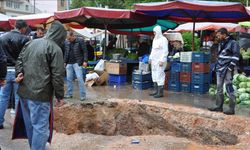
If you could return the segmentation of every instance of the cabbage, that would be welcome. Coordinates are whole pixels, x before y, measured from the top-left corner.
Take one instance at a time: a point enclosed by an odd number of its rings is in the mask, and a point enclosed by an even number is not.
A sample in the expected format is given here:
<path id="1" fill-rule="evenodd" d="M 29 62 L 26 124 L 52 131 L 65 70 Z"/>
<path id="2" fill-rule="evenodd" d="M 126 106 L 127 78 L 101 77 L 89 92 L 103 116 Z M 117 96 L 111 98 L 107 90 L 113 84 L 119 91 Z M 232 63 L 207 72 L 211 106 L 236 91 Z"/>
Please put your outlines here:
<path id="1" fill-rule="evenodd" d="M 229 102 L 229 98 L 227 96 L 224 100 L 224 104 L 228 104 Z"/>
<path id="2" fill-rule="evenodd" d="M 250 100 L 250 94 L 246 93 L 242 93 L 239 97 L 240 100 L 243 101 Z"/>
<path id="3" fill-rule="evenodd" d="M 210 88 L 209 91 L 209 95 L 214 96 L 215 96 L 217 92 L 216 93 L 216 89 L 212 88 Z"/>
<path id="4" fill-rule="evenodd" d="M 238 98 L 236 98 L 236 102 L 237 104 L 241 103 L 240 99 Z"/>
<path id="5" fill-rule="evenodd" d="M 250 88 L 246 88 L 245 91 L 245 92 L 250 93 Z"/>
<path id="6" fill-rule="evenodd" d="M 250 82 L 248 80 L 247 84 L 247 88 L 250 88 Z"/>
<path id="7" fill-rule="evenodd" d="M 248 86 L 247 87 L 247 82 L 241 82 L 239 85 L 240 88 L 247 88 Z"/>
<path id="8" fill-rule="evenodd" d="M 241 88 L 237 90 L 237 93 L 241 94 L 246 92 L 246 89 L 245 88 Z"/>
<path id="9" fill-rule="evenodd" d="M 248 80 L 248 78 L 244 75 L 240 74 L 237 78 L 238 81 L 243 82 L 247 82 Z"/>
<path id="10" fill-rule="evenodd" d="M 241 104 L 246 105 L 250 105 L 250 100 L 245 100 L 247 101 L 242 101 Z"/>

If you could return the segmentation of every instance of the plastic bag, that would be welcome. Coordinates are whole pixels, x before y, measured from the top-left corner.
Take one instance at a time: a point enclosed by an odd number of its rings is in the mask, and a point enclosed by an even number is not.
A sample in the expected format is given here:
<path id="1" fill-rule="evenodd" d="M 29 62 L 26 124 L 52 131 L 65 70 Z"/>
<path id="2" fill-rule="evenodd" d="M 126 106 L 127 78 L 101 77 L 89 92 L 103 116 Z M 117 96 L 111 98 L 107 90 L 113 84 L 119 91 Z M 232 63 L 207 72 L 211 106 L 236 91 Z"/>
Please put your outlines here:
<path id="1" fill-rule="evenodd" d="M 94 68 L 94 70 L 100 71 L 104 71 L 105 67 L 105 63 L 104 65 L 105 61 L 105 60 L 102 59 L 100 60 L 99 61 Z"/>

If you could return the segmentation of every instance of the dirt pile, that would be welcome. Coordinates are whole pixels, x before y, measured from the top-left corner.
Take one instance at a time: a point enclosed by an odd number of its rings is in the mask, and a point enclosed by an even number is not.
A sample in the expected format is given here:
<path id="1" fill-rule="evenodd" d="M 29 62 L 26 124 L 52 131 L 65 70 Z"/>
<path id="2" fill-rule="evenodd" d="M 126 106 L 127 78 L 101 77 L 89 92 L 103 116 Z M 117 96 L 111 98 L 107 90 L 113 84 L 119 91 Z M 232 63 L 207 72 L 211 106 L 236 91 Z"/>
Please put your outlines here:
<path id="1" fill-rule="evenodd" d="M 147 135 L 167 135 L 179 137 L 184 137 L 204 144 L 221 145 L 234 145 L 238 143 L 249 142 L 250 140 L 250 119 L 237 116 L 226 116 L 220 113 L 215 113 L 200 109 L 183 106 L 174 105 L 155 102 L 142 102 L 134 100 L 122 100 L 113 99 L 103 102 L 98 102 L 79 104 L 69 104 L 55 110 L 54 120 L 54 126 L 56 131 L 68 134 L 72 134 L 80 132 L 83 133 L 90 133 L 104 135 L 122 135 L 126 136 Z"/>

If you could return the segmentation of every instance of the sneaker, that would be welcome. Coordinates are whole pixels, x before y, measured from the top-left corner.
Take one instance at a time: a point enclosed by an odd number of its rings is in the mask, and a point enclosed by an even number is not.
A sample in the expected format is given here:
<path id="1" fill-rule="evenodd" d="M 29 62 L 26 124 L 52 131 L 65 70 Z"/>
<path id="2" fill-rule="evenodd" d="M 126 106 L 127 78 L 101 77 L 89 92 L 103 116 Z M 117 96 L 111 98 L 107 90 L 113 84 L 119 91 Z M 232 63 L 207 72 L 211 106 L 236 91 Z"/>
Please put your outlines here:
<path id="1" fill-rule="evenodd" d="M 69 99 L 73 97 L 74 96 L 69 96 L 68 95 L 64 96 L 65 99 Z"/>
<path id="2" fill-rule="evenodd" d="M 2 125 L 0 125 L 0 129 L 3 129 L 5 127 Z"/>

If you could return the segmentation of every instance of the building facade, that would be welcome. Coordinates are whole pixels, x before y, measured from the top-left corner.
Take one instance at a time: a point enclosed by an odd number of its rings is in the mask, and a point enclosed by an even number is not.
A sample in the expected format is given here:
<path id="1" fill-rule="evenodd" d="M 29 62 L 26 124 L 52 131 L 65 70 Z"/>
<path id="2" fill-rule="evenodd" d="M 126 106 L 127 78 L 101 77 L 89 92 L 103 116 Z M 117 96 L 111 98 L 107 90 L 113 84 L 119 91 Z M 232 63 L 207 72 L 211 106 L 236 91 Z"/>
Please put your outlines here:
<path id="1" fill-rule="evenodd" d="M 30 0 L 1 0 L 0 3 L 0 12 L 9 16 L 13 17 L 23 15 L 25 15 L 37 13 L 41 13 L 41 11 L 40 10 L 36 8 L 34 10 L 34 5 L 30 3 Z"/>
<path id="2" fill-rule="evenodd" d="M 66 10 L 70 8 L 71 0 L 57 0 L 57 11 L 61 11 Z"/>

